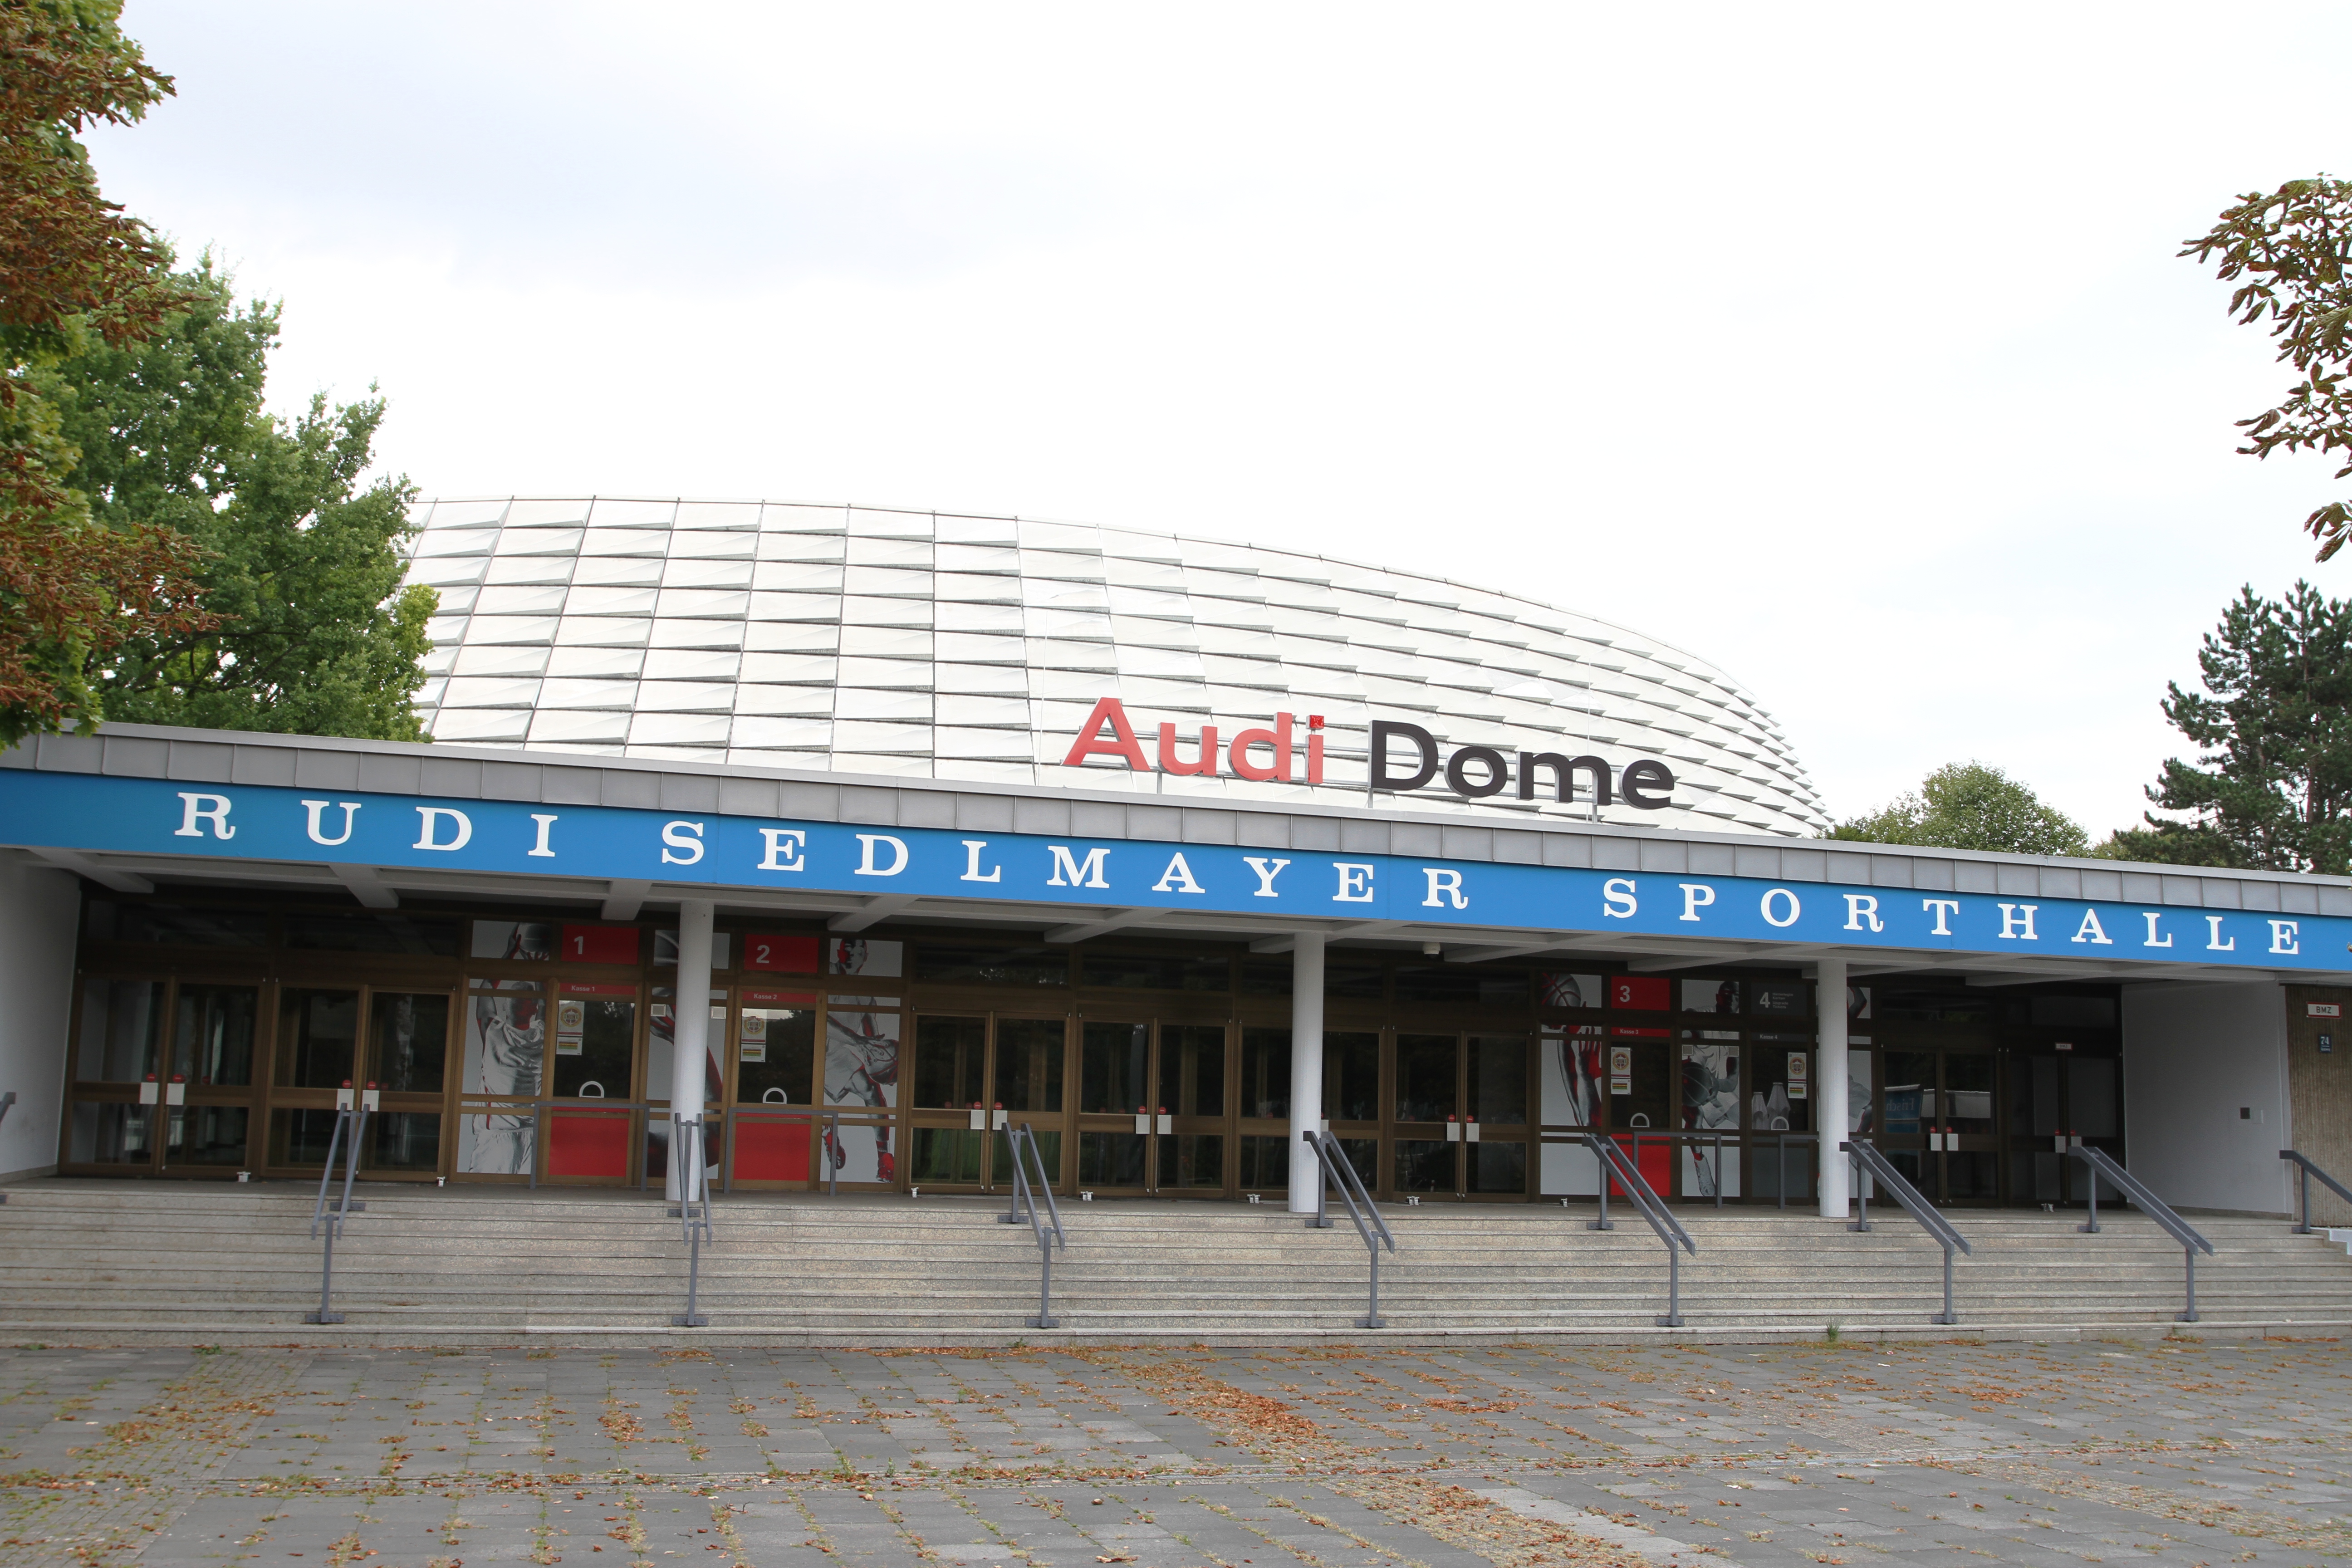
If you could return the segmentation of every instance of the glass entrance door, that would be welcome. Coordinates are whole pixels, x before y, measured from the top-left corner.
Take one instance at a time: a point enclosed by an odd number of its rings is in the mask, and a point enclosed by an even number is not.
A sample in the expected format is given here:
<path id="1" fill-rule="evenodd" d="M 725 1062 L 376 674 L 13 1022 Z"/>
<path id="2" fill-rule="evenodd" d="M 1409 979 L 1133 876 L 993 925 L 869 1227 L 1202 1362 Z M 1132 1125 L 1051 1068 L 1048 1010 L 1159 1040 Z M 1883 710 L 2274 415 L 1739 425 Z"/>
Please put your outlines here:
<path id="1" fill-rule="evenodd" d="M 2077 1139 L 2122 1161 L 2119 1062 L 2113 1056 L 2039 1053 L 2015 1053 L 2008 1058 L 2006 1142 L 2011 1202 L 2081 1205 L 2086 1201 L 2091 1175 L 2086 1166 L 2064 1152 Z M 2114 1191 L 2103 1185 L 2100 1195 L 2104 1202 Z"/>
<path id="2" fill-rule="evenodd" d="M 1226 1063 L 1227 1030 L 1222 1026 L 1152 1024 L 1088 1018 L 1081 1024 L 1076 1185 L 1087 1190 L 1221 1194 L 1227 1186 L 1226 1161 L 1230 1142 Z"/>
<path id="3" fill-rule="evenodd" d="M 257 984 L 91 976 L 82 984 L 63 1164 L 118 1173 L 227 1174 L 251 1166 L 257 1052 L 261 1037 L 261 987 Z"/>
<path id="4" fill-rule="evenodd" d="M 1400 1032 L 1395 1040 L 1392 1191 L 1399 1194 L 1425 1194 L 1523 1195 L 1528 1171 L 1528 1038 L 1521 1034 L 1434 1035 Z"/>
<path id="5" fill-rule="evenodd" d="M 1067 1186 L 1066 1155 L 1072 1143 L 1069 1103 L 1069 1021 L 1064 1018 L 921 1015 L 916 1018 L 908 1181 L 914 1185 L 992 1190 L 1011 1184 L 1009 1128 L 1026 1123 L 1036 1136 L 1040 1154 L 1057 1189 Z"/>
<path id="6" fill-rule="evenodd" d="M 2000 1142 L 1997 1121 L 1998 1062 L 1991 1051 L 1885 1051 L 1883 1151 L 1930 1202 L 1937 1204 L 1990 1204 L 2000 1201 Z"/>

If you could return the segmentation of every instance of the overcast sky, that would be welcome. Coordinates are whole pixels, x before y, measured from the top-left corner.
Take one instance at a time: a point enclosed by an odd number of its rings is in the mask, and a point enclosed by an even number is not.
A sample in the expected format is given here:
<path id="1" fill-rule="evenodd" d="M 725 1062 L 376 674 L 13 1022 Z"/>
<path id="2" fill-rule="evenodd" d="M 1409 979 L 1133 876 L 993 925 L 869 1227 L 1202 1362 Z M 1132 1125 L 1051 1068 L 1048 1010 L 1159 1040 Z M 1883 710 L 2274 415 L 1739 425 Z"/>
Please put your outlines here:
<path id="1" fill-rule="evenodd" d="M 1076 520 L 1277 544 L 1496 585 L 1619 620 L 1722 666 L 1780 717 L 1836 815 L 1872 809 L 1947 760 L 2003 765 L 2101 834 L 2137 816 L 2142 786 L 2180 745 L 2156 705 L 2242 583 L 2275 595 L 2304 573 L 2342 595 L 2352 558 L 2314 568 L 2299 519 L 2342 493 L 2324 459 L 2237 458 L 2232 426 L 2290 384 L 2259 331 L 2229 323 L 2225 285 L 2174 253 L 2237 193 L 2352 166 L 2340 94 L 2297 65 L 2347 58 L 2347 12 L 2328 5 L 645 5 L 130 0 L 125 23 L 180 91 L 142 126 L 93 138 L 105 190 L 191 251 L 210 244 L 287 315 L 271 390 L 279 407 L 379 384 L 393 405 L 381 456 L 429 494 L 651 494 L 863 502 Z"/>

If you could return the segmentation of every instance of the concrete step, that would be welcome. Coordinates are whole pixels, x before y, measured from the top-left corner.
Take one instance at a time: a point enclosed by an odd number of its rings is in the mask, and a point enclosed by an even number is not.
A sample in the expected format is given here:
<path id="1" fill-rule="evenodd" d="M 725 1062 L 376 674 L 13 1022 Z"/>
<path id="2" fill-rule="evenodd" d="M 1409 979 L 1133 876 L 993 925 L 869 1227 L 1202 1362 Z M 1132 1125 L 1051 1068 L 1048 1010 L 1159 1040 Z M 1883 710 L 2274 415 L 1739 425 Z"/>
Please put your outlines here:
<path id="1" fill-rule="evenodd" d="M 384 1343 L 640 1342 L 664 1337 L 683 1300 L 688 1249 L 659 1198 L 645 1194 L 367 1186 L 337 1246 L 336 1305 L 352 1321 L 329 1328 L 299 1323 L 316 1304 L 320 1243 L 309 1237 L 317 1194 L 268 1185 L 193 1188 L 58 1182 L 16 1185 L 0 1214 L 0 1339 L 20 1342 Z M 761 1194 L 716 1203 L 717 1238 L 701 1248 L 701 1300 L 714 1343 L 990 1343 L 1053 1331 L 1103 1341 L 1261 1343 L 1357 1337 L 1366 1257 L 1351 1225 L 1313 1231 L 1280 1209 L 1183 1203 L 1066 1205 L 1068 1247 L 1055 1258 L 1056 1309 L 1070 1328 L 1031 1331 L 1039 1258 L 1029 1228 L 997 1224 L 1002 1201 Z M 1381 1261 L 1383 1308 L 1400 1331 L 1446 1342 L 1535 1336 L 1644 1338 L 1665 1300 L 1664 1248 L 1638 1215 L 1619 1209 L 1612 1232 L 1588 1229 L 1591 1208 L 1431 1205 L 1386 1210 L 1401 1252 Z M 1917 1333 L 1941 1300 L 1941 1252 L 1904 1214 L 1880 1215 L 1871 1234 L 1802 1213 L 1699 1209 L 1679 1214 L 1700 1250 L 1682 1263 L 1685 1333 L 1761 1340 L 1819 1337 L 1832 1320 L 1855 1334 Z M 2180 1249 L 2144 1215 L 2105 1213 L 2101 1236 L 2078 1234 L 2076 1215 L 1956 1213 L 1977 1254 L 1955 1264 L 1963 1331 L 2021 1337 L 2167 1331 L 2180 1306 Z M 2352 1321 L 2352 1255 L 2275 1221 L 2217 1215 L 2196 1221 L 2220 1251 L 2197 1268 L 2208 1332 L 2304 1330 Z"/>

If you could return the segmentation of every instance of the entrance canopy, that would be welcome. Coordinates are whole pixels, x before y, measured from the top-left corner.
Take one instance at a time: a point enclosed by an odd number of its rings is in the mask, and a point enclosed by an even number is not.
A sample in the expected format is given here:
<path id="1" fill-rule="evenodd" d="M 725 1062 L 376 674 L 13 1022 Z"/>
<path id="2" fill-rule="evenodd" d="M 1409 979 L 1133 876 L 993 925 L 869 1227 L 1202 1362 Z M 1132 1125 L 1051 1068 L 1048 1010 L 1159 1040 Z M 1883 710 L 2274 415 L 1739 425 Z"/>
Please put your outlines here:
<path id="1" fill-rule="evenodd" d="M 2325 981 L 2352 975 L 2352 880 L 2263 872 L 2121 867 L 2101 862 L 1657 831 L 1531 818 L 1525 827 L 1470 825 L 1396 809 L 1232 809 L 1036 787 L 910 782 L 384 742 L 117 726 L 98 738 L 51 736 L 0 756 L 0 842 L 121 891 L 143 891 L 159 879 L 342 888 L 367 907 L 395 908 L 404 894 L 597 897 L 608 920 L 682 900 L 824 917 L 840 932 L 896 918 L 1013 923 L 1066 943 L 1109 933 L 1215 934 L 1275 952 L 1306 932 L 1329 941 L 1433 944 L 1457 963 L 1604 949 L 1650 971 L 1744 961 L 1840 960 L 1850 974 L 1948 970 L 1985 986 L 2061 979 Z"/>

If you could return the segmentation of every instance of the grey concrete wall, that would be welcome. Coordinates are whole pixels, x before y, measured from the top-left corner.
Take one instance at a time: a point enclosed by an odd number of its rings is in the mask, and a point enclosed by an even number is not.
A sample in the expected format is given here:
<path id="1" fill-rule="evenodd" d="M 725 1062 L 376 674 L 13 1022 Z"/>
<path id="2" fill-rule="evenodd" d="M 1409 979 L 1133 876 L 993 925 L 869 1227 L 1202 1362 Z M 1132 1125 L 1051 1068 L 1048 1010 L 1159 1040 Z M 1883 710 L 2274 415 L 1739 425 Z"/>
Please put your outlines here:
<path id="1" fill-rule="evenodd" d="M 77 879 L 68 873 L 20 861 L 0 864 L 0 1091 L 14 1090 L 18 1100 L 0 1123 L 0 1181 L 50 1173 L 57 1164 L 79 902 Z"/>
<path id="2" fill-rule="evenodd" d="M 2286 1214 L 2289 1191 L 2278 1151 L 2290 1146 L 2284 988 L 2268 981 L 2188 985 L 2126 985 L 2122 991 L 2126 1163 L 2132 1172 L 2175 1207 Z"/>

